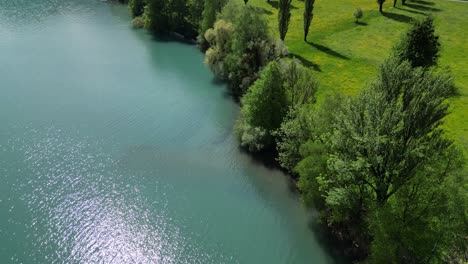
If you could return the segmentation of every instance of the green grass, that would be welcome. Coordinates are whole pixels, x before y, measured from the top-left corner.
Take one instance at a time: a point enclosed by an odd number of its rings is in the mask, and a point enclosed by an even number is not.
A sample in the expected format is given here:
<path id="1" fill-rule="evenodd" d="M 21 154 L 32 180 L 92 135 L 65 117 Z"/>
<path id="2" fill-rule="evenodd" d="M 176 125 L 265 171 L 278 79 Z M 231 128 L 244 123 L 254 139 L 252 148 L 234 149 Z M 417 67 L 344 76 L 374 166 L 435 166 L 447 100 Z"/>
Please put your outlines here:
<path id="1" fill-rule="evenodd" d="M 440 37 L 442 48 L 440 63 L 442 67 L 448 66 L 455 76 L 455 83 L 461 94 L 452 100 L 451 114 L 447 118 L 445 124 L 449 136 L 457 140 L 467 154 L 468 152 L 468 22 L 468 2 L 444 0 L 407 0 L 407 6 L 402 6 L 399 0 L 396 8 L 392 7 L 393 1 L 387 1 L 384 5 L 384 16 L 378 12 L 378 5 L 375 0 L 316 0 L 313 19 L 308 39 L 309 43 L 303 42 L 303 14 L 304 2 L 300 0 L 294 0 L 291 21 L 285 42 L 290 52 L 301 59 L 316 72 L 316 76 L 320 83 L 319 97 L 327 92 L 339 90 L 348 95 L 355 95 L 362 88 L 375 78 L 378 67 L 390 54 L 392 48 L 409 27 L 410 20 L 422 15 L 432 13 L 435 18 L 436 30 Z M 271 0 L 271 5 L 265 0 L 251 0 L 247 3 L 262 8 L 269 19 L 273 31 L 278 36 L 277 21 L 277 2 Z M 360 20 L 363 24 L 356 24 L 353 15 L 358 6 L 364 11 L 364 17 Z"/>

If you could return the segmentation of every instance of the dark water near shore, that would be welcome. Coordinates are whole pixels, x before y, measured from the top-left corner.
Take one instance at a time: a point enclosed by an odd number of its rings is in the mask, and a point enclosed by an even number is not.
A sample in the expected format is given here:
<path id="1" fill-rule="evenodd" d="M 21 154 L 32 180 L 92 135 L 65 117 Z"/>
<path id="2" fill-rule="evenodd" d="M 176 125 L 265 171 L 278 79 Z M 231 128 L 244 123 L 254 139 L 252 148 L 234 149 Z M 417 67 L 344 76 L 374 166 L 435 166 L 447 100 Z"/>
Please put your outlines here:
<path id="1" fill-rule="evenodd" d="M 240 151 L 232 134 L 232 127 L 239 108 L 225 93 L 225 87 L 215 83 L 211 73 L 203 64 L 203 56 L 195 47 L 180 43 L 155 41 L 143 31 L 132 30 L 126 7 L 94 0 L 0 0 L 0 263 L 332 263 L 333 259 L 328 255 L 309 226 L 314 216 L 302 207 L 287 178 L 279 171 L 262 166 Z"/>

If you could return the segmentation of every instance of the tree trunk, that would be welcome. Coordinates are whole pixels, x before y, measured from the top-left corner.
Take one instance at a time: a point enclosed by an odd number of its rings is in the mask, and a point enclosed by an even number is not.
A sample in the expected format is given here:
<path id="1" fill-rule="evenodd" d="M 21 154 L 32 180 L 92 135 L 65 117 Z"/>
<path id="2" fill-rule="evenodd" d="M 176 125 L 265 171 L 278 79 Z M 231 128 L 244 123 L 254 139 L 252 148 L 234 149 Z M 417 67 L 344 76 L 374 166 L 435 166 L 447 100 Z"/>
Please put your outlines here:
<path id="1" fill-rule="evenodd" d="M 396 7 L 397 1 L 398 0 L 394 0 L 393 7 Z"/>
<path id="2" fill-rule="evenodd" d="M 379 12 L 382 13 L 383 12 L 382 7 L 383 7 L 383 3 L 380 3 L 379 6 Z"/>

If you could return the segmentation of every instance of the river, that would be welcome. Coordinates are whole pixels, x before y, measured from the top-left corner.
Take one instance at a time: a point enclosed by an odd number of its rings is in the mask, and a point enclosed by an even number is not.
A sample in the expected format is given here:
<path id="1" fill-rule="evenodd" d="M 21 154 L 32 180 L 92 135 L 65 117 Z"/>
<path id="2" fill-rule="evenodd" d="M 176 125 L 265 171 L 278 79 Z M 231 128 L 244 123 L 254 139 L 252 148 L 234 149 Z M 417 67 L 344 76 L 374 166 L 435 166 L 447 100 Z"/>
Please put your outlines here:
<path id="1" fill-rule="evenodd" d="M 0 263 L 333 263 L 334 259 L 323 245 L 313 227 L 314 214 L 303 208 L 287 176 L 275 169 L 264 166 L 240 151 L 232 132 L 239 108 L 227 94 L 224 85 L 217 83 L 203 62 L 203 55 L 196 47 L 174 41 L 156 40 L 144 31 L 132 29 L 127 9 L 123 6 L 95 0 L 0 0 Z"/>

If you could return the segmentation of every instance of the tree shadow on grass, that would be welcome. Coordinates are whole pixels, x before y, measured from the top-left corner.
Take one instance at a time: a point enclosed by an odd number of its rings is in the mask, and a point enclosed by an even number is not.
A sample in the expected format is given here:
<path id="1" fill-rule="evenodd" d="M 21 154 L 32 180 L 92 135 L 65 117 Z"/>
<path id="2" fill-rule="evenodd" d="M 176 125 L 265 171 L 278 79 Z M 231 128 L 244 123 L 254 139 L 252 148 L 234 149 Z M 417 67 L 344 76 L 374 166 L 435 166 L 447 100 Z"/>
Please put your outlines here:
<path id="1" fill-rule="evenodd" d="M 337 52 L 325 46 L 311 42 L 307 41 L 308 44 L 314 47 L 318 50 L 327 54 L 341 59 L 348 60 L 350 58 Z"/>
<path id="2" fill-rule="evenodd" d="M 412 1 L 411 2 L 424 5 L 428 5 L 432 6 L 436 4 L 433 2 L 426 1 L 422 0 L 414 0 Z"/>
<path id="3" fill-rule="evenodd" d="M 394 7 L 401 10 L 407 12 L 414 14 L 423 15 L 427 15 L 427 13 L 413 10 L 402 8 L 398 7 Z"/>
<path id="4" fill-rule="evenodd" d="M 258 7 L 254 7 L 257 12 L 262 14 L 271 15 L 274 13 L 264 8 Z"/>
<path id="5" fill-rule="evenodd" d="M 322 71 L 319 65 L 307 59 L 300 55 L 295 54 L 291 54 L 293 58 L 296 58 L 301 61 L 302 64 L 307 67 L 311 68 L 316 71 L 318 72 L 322 72 Z"/>
<path id="6" fill-rule="evenodd" d="M 268 4 L 274 8 L 277 9 L 279 9 L 279 2 L 277 1 L 267 1 L 267 5 Z M 294 6 L 291 3 L 291 9 L 298 9 L 298 8 Z"/>
<path id="7" fill-rule="evenodd" d="M 422 11 L 438 12 L 442 11 L 441 9 L 437 8 L 430 7 L 422 5 L 418 5 L 406 3 L 405 6 Z"/>
<path id="8" fill-rule="evenodd" d="M 406 23 L 410 23 L 413 19 L 411 17 L 401 14 L 389 13 L 383 12 L 382 15 L 386 17 L 395 21 Z"/>
<path id="9" fill-rule="evenodd" d="M 361 26 L 367 26 L 368 24 L 364 22 L 358 21 L 354 23 Z"/>

